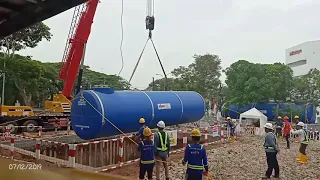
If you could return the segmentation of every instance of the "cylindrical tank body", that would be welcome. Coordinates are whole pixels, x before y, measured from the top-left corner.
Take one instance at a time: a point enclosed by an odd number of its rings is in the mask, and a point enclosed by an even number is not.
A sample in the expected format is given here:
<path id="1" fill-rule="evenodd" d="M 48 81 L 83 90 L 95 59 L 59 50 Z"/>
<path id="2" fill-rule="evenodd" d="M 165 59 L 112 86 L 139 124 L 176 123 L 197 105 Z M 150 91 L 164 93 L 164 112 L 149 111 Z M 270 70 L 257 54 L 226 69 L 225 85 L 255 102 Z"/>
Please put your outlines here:
<path id="1" fill-rule="evenodd" d="M 205 102 L 201 95 L 195 92 L 187 91 L 115 91 L 111 88 L 95 88 L 95 89 L 83 91 L 78 94 L 73 101 L 71 113 L 72 128 L 81 139 L 91 139 L 116 135 L 121 134 L 120 130 L 125 133 L 128 133 L 138 131 L 140 127 L 139 119 L 143 117 L 146 121 L 146 125 L 151 128 L 155 128 L 158 121 L 163 120 L 167 126 L 193 122 L 200 120 L 204 116 L 205 110 Z"/>

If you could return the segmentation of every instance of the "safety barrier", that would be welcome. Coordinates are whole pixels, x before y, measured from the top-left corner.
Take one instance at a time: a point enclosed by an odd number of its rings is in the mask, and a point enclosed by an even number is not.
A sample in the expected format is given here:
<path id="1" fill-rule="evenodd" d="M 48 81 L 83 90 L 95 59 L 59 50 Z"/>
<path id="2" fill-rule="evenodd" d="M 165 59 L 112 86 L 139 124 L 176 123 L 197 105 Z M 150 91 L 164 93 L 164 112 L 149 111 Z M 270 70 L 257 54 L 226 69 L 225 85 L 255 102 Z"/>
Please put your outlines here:
<path id="1" fill-rule="evenodd" d="M 33 138 L 20 135 L 11 134 L 8 138 L 11 141 L 5 141 L 0 143 L 0 148 L 7 151 L 3 154 L 13 159 L 18 158 L 29 162 L 38 163 L 42 160 L 62 166 L 70 167 L 92 171 L 106 171 L 124 166 L 138 161 L 140 155 L 137 151 L 137 147 L 128 136 L 124 136 L 115 138 L 75 144 L 62 143 L 38 138 Z M 176 130 L 168 130 L 172 143 L 171 154 L 183 152 L 187 144 L 191 140 L 190 133 L 191 127 L 190 129 Z M 224 127 L 220 127 L 218 132 L 212 128 L 217 128 L 217 126 L 214 127 L 208 127 L 201 130 L 202 132 L 201 143 L 208 145 L 223 141 L 228 135 Z M 2 153 L 5 151 L 0 151 Z"/>
<path id="2" fill-rule="evenodd" d="M 44 131 L 47 130 L 51 130 L 51 128 L 44 128 L 41 126 L 2 126 L 2 128 L 1 128 L 3 133 L 0 133 L 0 140 L 5 140 L 7 136 L 8 138 L 12 132 L 12 128 L 19 128 L 24 130 L 26 128 L 33 128 L 25 131 L 30 131 L 37 132 L 37 136 L 40 137 L 41 137 Z M 67 130 L 67 135 L 70 135 L 71 133 L 71 127 L 70 123 L 68 123 Z M 59 127 L 57 125 L 55 128 L 55 132 L 57 135 Z"/>

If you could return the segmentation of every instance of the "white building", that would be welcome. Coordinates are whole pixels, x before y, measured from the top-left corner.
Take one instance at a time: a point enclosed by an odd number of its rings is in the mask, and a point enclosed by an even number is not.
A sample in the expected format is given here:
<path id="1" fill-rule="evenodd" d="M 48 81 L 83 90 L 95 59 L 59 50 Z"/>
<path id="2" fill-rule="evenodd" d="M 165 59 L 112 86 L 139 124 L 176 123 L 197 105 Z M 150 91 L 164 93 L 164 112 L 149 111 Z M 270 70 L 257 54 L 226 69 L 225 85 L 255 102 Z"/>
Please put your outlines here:
<path id="1" fill-rule="evenodd" d="M 316 41 L 311 41 L 300 44 L 285 50 L 286 56 L 285 63 L 293 70 L 294 76 L 300 76 L 308 73 L 311 68 L 315 68 L 320 69 L 320 40 Z"/>
<path id="2" fill-rule="evenodd" d="M 320 69 L 320 40 L 316 40 L 318 41 L 309 41 L 295 46 L 287 49 L 285 50 L 286 56 L 285 63 L 293 70 L 294 76 L 299 76 L 304 75 L 308 73 L 310 69 L 315 68 Z M 320 123 L 320 116 L 319 111 L 320 113 L 320 107 L 317 107 L 316 120 L 316 122 Z"/>

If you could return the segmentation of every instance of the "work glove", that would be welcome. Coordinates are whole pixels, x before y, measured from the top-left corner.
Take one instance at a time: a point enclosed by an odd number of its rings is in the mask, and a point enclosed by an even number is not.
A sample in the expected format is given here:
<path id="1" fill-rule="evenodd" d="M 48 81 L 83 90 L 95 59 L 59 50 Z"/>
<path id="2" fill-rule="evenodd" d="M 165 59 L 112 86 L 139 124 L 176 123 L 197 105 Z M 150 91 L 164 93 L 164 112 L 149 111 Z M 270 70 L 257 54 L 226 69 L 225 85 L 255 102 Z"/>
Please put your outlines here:
<path id="1" fill-rule="evenodd" d="M 183 166 L 184 165 L 187 163 L 183 160 L 181 161 Z"/>
<path id="2" fill-rule="evenodd" d="M 203 172 L 204 176 L 208 176 L 209 174 L 209 172 L 207 171 L 205 171 Z"/>

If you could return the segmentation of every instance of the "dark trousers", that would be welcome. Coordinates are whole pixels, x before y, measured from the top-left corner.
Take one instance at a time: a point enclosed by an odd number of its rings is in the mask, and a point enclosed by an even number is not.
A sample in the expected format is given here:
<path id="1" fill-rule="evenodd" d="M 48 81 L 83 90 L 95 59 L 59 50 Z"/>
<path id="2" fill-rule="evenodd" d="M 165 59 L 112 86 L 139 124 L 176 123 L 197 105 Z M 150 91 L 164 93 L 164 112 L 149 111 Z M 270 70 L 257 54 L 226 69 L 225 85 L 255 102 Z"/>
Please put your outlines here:
<path id="1" fill-rule="evenodd" d="M 270 178 L 270 177 L 274 168 L 275 171 L 275 177 L 278 177 L 279 175 L 279 167 L 277 159 L 277 153 L 275 152 L 266 152 L 266 153 L 268 168 L 265 175 Z"/>
<path id="2" fill-rule="evenodd" d="M 306 152 L 307 144 L 305 144 L 301 143 L 300 145 L 299 152 L 303 154 L 304 155 L 306 155 Z"/>
<path id="3" fill-rule="evenodd" d="M 146 164 L 140 164 L 139 179 L 144 179 L 146 171 L 147 173 L 148 179 L 152 179 L 153 171 L 154 164 L 150 164 L 144 165 Z"/>
<path id="4" fill-rule="evenodd" d="M 290 136 L 289 134 L 286 134 L 285 137 L 287 145 L 287 148 L 290 148 L 290 144 L 289 140 Z"/>
<path id="5" fill-rule="evenodd" d="M 282 135 L 281 128 L 276 128 L 276 136 L 278 137 Z"/>
<path id="6" fill-rule="evenodd" d="M 198 173 L 190 173 L 185 176 L 187 177 L 186 180 L 202 180 L 203 179 L 203 175 Z"/>

